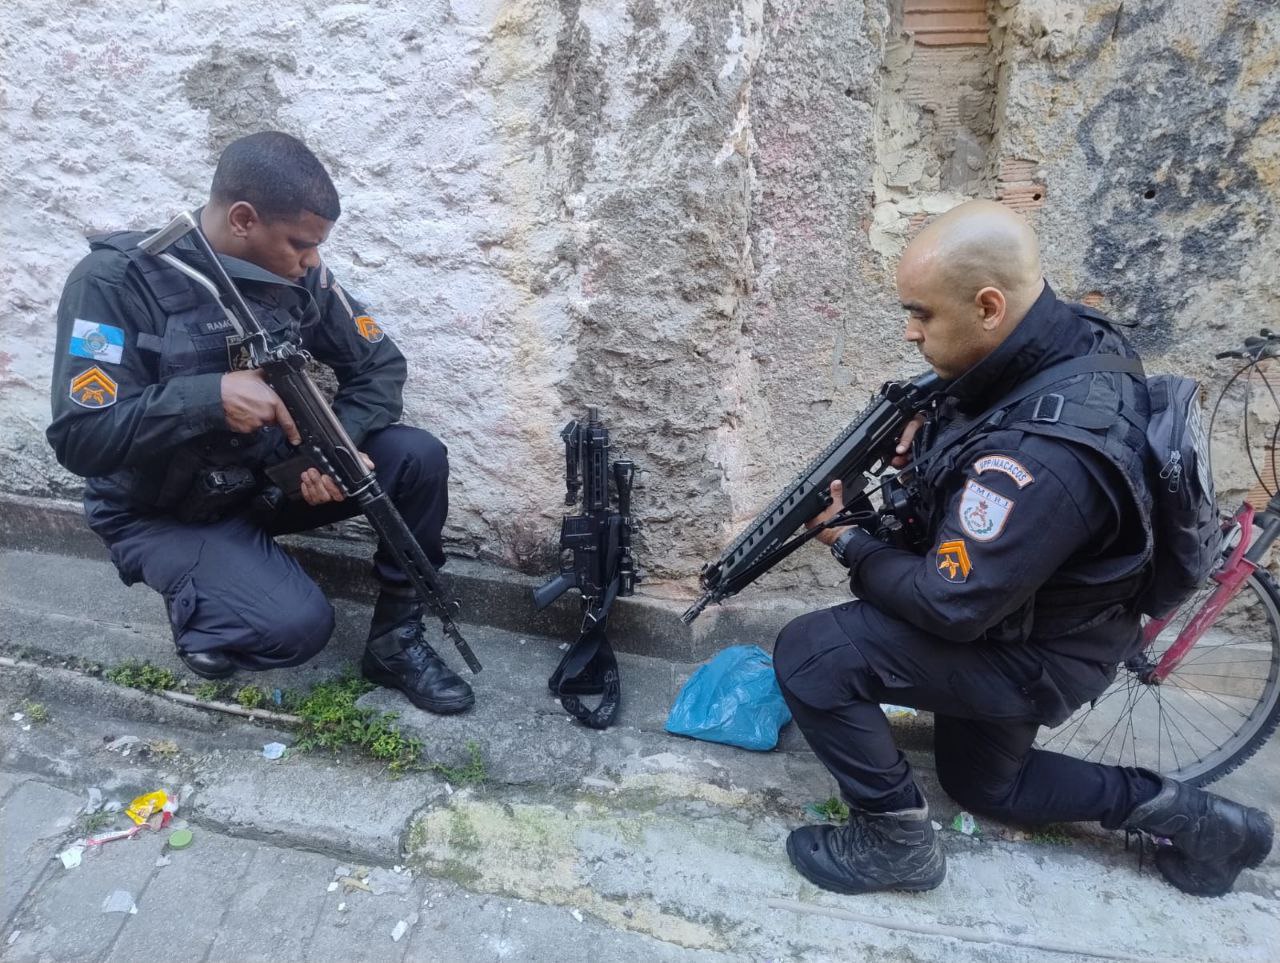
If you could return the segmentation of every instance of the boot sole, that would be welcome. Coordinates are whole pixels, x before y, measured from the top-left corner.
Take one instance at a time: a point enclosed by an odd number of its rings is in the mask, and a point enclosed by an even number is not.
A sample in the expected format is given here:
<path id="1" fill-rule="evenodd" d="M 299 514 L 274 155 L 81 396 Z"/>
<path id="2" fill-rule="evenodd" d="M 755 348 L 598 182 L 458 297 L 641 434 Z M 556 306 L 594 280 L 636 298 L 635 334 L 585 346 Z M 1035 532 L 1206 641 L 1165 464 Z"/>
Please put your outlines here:
<path id="1" fill-rule="evenodd" d="M 789 860 L 796 871 L 807 880 L 822 889 L 844 895 L 862 895 L 867 893 L 893 891 L 904 892 L 921 892 L 931 890 L 939 886 L 945 879 L 945 861 L 942 873 L 934 880 L 870 887 L 856 887 L 846 886 L 814 874 L 797 861 L 792 839 L 788 837 L 786 844 L 786 850 Z"/>
<path id="2" fill-rule="evenodd" d="M 435 714 L 447 715 L 461 713 L 474 705 L 475 700 L 474 693 L 455 700 L 436 702 L 423 699 L 399 685 L 371 673 L 362 667 L 362 677 L 378 686 L 401 692 L 416 708 Z"/>

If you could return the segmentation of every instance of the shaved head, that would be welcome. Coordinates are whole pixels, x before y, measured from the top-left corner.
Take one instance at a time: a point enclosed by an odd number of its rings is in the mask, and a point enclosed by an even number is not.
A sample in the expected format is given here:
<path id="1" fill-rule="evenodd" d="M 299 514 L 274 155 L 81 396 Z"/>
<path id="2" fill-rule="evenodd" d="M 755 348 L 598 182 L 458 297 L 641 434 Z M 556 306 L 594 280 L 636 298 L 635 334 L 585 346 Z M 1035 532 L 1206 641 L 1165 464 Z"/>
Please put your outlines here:
<path id="1" fill-rule="evenodd" d="M 970 299 L 984 287 L 993 287 L 1003 292 L 1012 310 L 1019 305 L 1018 321 L 1039 294 L 1042 278 L 1038 241 L 1034 232 L 1025 219 L 1000 203 L 987 200 L 973 200 L 955 207 L 928 224 L 904 251 L 902 262 L 915 261 L 925 269 L 939 272 L 938 280 L 945 284 L 959 297 Z"/>
<path id="2" fill-rule="evenodd" d="M 906 336 L 941 376 L 948 378 L 958 377 L 993 351 L 1023 319 L 1044 288 L 1037 237 L 1024 218 L 996 201 L 976 200 L 961 204 L 932 221 L 907 246 L 898 266 L 898 289 L 908 317 Z"/>

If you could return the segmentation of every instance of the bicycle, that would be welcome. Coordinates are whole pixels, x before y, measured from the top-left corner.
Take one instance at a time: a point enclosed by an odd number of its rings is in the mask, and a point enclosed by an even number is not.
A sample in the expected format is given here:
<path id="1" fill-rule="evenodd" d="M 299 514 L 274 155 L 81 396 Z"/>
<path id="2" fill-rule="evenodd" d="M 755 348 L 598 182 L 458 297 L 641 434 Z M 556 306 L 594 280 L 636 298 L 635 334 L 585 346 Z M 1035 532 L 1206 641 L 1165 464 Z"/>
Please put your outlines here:
<path id="1" fill-rule="evenodd" d="M 1201 787 L 1238 768 L 1264 745 L 1280 723 L 1280 588 L 1262 565 L 1271 546 L 1280 535 L 1280 484 L 1274 493 L 1267 486 L 1249 448 L 1248 427 L 1249 388 L 1254 374 L 1258 374 L 1280 408 L 1280 400 L 1260 366 L 1263 361 L 1280 355 L 1280 335 L 1263 329 L 1260 337 L 1247 338 L 1243 348 L 1216 355 L 1247 360 L 1221 390 L 1210 418 L 1210 440 L 1220 404 L 1233 384 L 1246 372 L 1245 443 L 1251 468 L 1270 500 L 1260 512 L 1247 499 L 1224 522 L 1223 560 L 1204 587 L 1170 615 L 1144 623 L 1141 650 L 1118 667 L 1116 678 L 1108 689 L 1057 727 L 1041 729 L 1036 747 L 1108 764 L 1140 766 Z M 1276 479 L 1276 445 L 1280 422 L 1271 436 L 1271 479 Z"/>

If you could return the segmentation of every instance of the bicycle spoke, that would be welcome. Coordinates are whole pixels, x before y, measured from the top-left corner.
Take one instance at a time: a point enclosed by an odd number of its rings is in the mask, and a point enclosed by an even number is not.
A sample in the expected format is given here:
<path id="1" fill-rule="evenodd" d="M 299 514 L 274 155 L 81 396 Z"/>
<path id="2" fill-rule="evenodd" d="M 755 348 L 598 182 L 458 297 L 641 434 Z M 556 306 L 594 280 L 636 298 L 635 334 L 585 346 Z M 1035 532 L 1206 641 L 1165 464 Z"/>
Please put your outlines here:
<path id="1" fill-rule="evenodd" d="M 1170 704 L 1169 709 L 1180 717 L 1203 738 L 1208 745 L 1212 746 L 1216 745 L 1216 741 L 1210 737 L 1191 719 L 1183 712 Z M 1180 735 L 1190 748 L 1192 742 L 1188 739 L 1180 726 L 1176 726 Z"/>
<path id="2" fill-rule="evenodd" d="M 1166 680 L 1176 687 L 1189 691 L 1197 691 L 1209 696 L 1226 708 L 1245 719 L 1249 718 L 1249 714 L 1241 711 L 1228 703 L 1216 693 L 1187 682 L 1184 680 L 1172 681 L 1172 679 Z"/>
<path id="3" fill-rule="evenodd" d="M 1120 728 L 1123 719 L 1131 714 L 1133 708 L 1134 702 L 1132 685 L 1129 685 L 1125 706 L 1127 710 L 1117 721 L 1108 734 L 1106 743 L 1103 746 L 1100 753 L 1100 758 L 1105 758 L 1108 749 L 1114 737 L 1116 730 Z"/>

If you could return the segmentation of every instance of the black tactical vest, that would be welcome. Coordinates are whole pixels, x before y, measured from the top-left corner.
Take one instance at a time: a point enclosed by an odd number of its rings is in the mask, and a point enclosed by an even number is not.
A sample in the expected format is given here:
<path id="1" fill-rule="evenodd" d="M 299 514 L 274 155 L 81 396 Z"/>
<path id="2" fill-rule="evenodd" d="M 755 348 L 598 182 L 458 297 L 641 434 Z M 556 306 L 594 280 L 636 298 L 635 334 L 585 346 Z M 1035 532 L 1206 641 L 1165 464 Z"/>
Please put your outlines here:
<path id="1" fill-rule="evenodd" d="M 984 449 L 994 447 L 1015 448 L 1023 434 L 1037 434 L 1087 448 L 1101 455 L 1116 470 L 1106 486 L 1122 528 L 1110 551 L 1115 555 L 1106 576 L 1086 574 L 1068 563 L 1036 592 L 1030 602 L 988 633 L 990 641 L 1012 642 L 1080 636 L 1080 647 L 1067 643 L 1056 647 L 1071 654 L 1090 655 L 1089 632 L 1119 617 L 1136 620 L 1136 599 L 1149 576 L 1153 544 L 1145 432 L 1150 407 L 1144 382 L 1124 373 L 1104 372 L 1078 375 L 1007 405 L 998 400 L 973 419 L 943 414 L 931 432 L 927 448 L 914 459 L 920 470 L 919 491 L 933 535 L 939 527 L 947 505 L 939 503 L 941 493 L 958 488 L 958 478 Z M 1076 313 L 1111 330 L 1105 318 L 1073 304 Z M 1007 394 L 1012 397 L 1018 386 L 1013 384 Z"/>
<path id="2" fill-rule="evenodd" d="M 138 248 L 138 241 L 148 235 L 138 232 L 118 232 L 90 237 L 90 249 L 111 249 L 126 255 L 164 316 L 154 331 L 136 331 L 136 347 L 161 385 L 174 377 L 232 371 L 236 331 L 213 296 L 181 272 Z M 125 495 L 135 506 L 163 509 L 183 516 L 193 509 L 199 518 L 199 506 L 191 503 L 200 491 L 196 480 L 211 471 L 235 466 L 254 471 L 283 454 L 286 445 L 279 429 L 271 425 L 248 435 L 222 429 L 176 447 L 150 465 L 126 469 L 109 477 L 110 488 Z M 271 337 L 300 343 L 302 309 L 289 294 L 282 298 L 268 286 L 248 284 L 241 289 Z"/>

